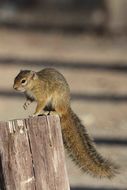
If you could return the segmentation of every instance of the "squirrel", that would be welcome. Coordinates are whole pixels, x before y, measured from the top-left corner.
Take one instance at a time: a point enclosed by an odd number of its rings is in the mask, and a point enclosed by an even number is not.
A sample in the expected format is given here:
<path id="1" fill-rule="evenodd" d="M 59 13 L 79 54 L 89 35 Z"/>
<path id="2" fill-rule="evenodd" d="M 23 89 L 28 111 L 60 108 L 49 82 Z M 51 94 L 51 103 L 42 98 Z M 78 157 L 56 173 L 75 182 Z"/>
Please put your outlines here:
<path id="1" fill-rule="evenodd" d="M 15 77 L 14 82 L 13 88 L 16 90 L 24 93 L 26 97 L 26 101 L 23 107 L 26 109 L 31 102 L 36 101 L 37 105 L 35 112 L 32 116 L 37 116 L 42 114 L 46 114 L 47 110 L 49 114 L 59 114 L 62 131 L 63 140 L 65 147 L 72 158 L 75 162 L 83 171 L 88 173 L 94 176 L 99 177 L 111 178 L 115 176 L 118 172 L 118 167 L 110 161 L 106 159 L 104 159 L 96 149 L 95 145 L 93 141 L 89 136 L 85 128 L 76 114 L 72 110 L 70 104 L 70 89 L 68 84 L 66 80 L 62 74 L 56 70 L 52 68 L 46 68 L 38 72 L 33 71 L 29 70 L 21 70 L 17 76 Z"/>

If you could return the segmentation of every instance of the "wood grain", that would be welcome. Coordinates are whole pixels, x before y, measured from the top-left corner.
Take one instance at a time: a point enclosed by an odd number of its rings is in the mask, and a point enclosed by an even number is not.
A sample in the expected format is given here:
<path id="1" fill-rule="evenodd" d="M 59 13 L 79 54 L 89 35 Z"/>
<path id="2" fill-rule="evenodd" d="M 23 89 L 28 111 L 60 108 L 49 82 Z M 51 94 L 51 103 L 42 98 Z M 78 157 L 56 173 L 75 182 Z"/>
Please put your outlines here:
<path id="1" fill-rule="evenodd" d="M 64 155 L 64 151 L 60 126 L 59 117 L 55 116 L 44 116 L 40 117 L 36 117 L 27 119 L 19 120 L 15 120 L 7 122 L 0 122 L 0 168 L 1 172 L 0 177 L 0 189 L 3 190 L 70 190 L 69 185 L 66 168 Z"/>

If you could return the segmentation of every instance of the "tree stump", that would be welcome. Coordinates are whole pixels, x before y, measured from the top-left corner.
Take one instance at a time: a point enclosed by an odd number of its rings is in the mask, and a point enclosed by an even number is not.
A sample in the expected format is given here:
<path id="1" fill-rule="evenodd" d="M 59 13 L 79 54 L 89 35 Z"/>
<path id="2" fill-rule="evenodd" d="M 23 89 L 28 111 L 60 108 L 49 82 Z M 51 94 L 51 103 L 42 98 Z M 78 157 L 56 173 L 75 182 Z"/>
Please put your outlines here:
<path id="1" fill-rule="evenodd" d="M 14 120 L 6 122 L 0 122 L 0 190 L 68 190 L 70 189 L 68 180 L 66 167 L 65 163 L 64 150 L 62 139 L 60 123 L 58 116 L 40 116 L 38 117 L 33 117 L 26 119 L 18 120 Z"/>

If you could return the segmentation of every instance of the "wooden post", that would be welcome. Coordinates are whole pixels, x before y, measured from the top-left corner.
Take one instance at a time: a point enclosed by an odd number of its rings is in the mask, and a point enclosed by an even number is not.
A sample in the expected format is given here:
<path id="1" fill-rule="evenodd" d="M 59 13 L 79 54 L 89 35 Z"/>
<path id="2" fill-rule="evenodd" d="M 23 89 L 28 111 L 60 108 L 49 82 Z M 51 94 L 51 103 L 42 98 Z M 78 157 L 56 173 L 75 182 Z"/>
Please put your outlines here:
<path id="1" fill-rule="evenodd" d="M 0 122 L 0 190 L 70 190 L 67 174 L 64 155 L 64 151 L 60 126 L 59 117 L 55 116 L 41 116 L 27 119 L 19 120 L 14 120 L 6 122 Z"/>

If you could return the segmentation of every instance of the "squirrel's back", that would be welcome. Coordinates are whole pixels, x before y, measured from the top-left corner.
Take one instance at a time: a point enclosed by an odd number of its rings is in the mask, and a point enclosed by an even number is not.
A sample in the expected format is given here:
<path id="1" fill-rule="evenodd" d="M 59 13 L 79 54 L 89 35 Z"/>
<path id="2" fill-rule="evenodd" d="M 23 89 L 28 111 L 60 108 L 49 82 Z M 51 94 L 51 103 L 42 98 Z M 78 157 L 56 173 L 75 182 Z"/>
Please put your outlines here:
<path id="1" fill-rule="evenodd" d="M 48 82 L 51 84 L 49 85 L 54 85 L 56 88 L 56 84 L 58 84 L 57 88 L 58 87 L 61 85 L 65 85 L 64 86 L 69 88 L 68 84 L 65 78 L 60 72 L 53 68 L 46 68 L 38 72 L 37 73 L 37 74 L 41 81 L 42 80 L 46 82 Z"/>

